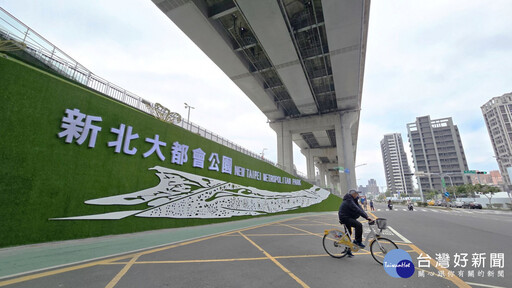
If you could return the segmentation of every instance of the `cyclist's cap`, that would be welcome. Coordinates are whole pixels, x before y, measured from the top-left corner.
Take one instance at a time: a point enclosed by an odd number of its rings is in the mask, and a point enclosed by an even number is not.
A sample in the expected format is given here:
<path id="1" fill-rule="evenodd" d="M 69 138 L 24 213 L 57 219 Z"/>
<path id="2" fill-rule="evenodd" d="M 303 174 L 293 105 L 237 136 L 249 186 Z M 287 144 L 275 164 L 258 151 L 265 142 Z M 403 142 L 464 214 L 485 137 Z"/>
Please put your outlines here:
<path id="1" fill-rule="evenodd" d="M 357 191 L 353 189 L 349 190 L 350 195 L 351 194 L 356 193 L 360 194 L 361 192 L 362 191 Z"/>

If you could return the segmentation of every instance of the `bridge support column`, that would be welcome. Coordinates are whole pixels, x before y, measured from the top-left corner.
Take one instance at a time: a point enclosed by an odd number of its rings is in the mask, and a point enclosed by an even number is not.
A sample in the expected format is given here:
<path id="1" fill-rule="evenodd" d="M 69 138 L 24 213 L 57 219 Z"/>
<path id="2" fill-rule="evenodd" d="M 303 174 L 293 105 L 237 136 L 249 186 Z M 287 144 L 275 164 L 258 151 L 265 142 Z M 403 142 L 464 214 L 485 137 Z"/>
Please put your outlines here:
<path id="1" fill-rule="evenodd" d="M 306 160 L 307 168 L 307 176 L 310 181 L 316 181 L 315 166 L 314 158 L 318 155 L 316 155 L 312 149 L 301 149 L 301 153 L 305 156 Z"/>
<path id="2" fill-rule="evenodd" d="M 283 126 L 285 126 L 283 122 L 278 123 L 272 123 L 271 126 L 277 135 L 277 149 L 278 163 L 282 168 L 284 170 L 293 175 L 293 150 L 292 133 Z"/>
<path id="3" fill-rule="evenodd" d="M 337 195 L 342 197 L 343 195 L 341 191 L 340 190 L 340 177 L 337 175 L 330 174 L 328 177 L 329 180 L 330 178 L 330 187 L 333 191 L 333 194 Z"/>
<path id="4" fill-rule="evenodd" d="M 309 180 L 315 181 L 316 179 L 315 169 L 314 160 L 314 156 L 311 152 L 310 149 L 307 149 L 307 155 L 306 159 L 307 165 L 307 176 Z"/>
<path id="5" fill-rule="evenodd" d="M 308 176 L 309 179 L 314 179 L 316 175 L 315 174 L 315 167 L 314 160 L 315 162 L 315 157 L 322 158 L 320 157 L 325 157 L 329 159 L 335 159 L 337 154 L 336 148 L 307 148 L 305 149 L 301 149 L 301 153 L 305 156 L 307 160 Z M 327 169 L 335 167 L 333 164 L 327 163 L 320 163 L 316 165 L 319 170 L 324 169 L 323 174 L 321 171 L 321 176 L 323 175 L 323 179 L 325 179 L 326 172 L 328 171 Z M 324 184 L 325 186 L 325 180 L 322 180 Z"/>
<path id="6" fill-rule="evenodd" d="M 326 184 L 327 188 L 331 188 L 332 190 L 333 186 L 332 181 L 332 177 L 330 173 L 327 173 L 326 176 Z"/>
<path id="7" fill-rule="evenodd" d="M 319 163 L 317 167 L 319 171 L 320 181 L 319 185 L 322 187 L 326 187 L 326 181 L 325 177 L 326 177 L 325 165 Z"/>
<path id="8" fill-rule="evenodd" d="M 340 185 L 341 194 L 347 193 L 351 189 L 357 189 L 355 170 L 355 149 L 352 131 L 352 127 L 355 123 L 357 119 L 357 112 L 343 112 L 340 114 L 340 118 L 335 125 L 335 130 L 337 146 L 338 164 L 348 170 L 348 174 L 343 171 L 339 171 Z"/>

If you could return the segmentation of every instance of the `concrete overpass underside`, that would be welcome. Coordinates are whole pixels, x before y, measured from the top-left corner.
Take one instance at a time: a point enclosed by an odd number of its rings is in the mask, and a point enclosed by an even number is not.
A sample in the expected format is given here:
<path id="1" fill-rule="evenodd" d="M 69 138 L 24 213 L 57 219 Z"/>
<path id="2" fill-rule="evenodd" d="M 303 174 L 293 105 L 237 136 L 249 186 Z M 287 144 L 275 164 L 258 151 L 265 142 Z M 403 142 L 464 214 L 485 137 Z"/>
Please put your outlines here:
<path id="1" fill-rule="evenodd" d="M 307 158 L 308 178 L 312 181 L 316 180 L 315 167 L 319 170 L 320 184 L 343 191 L 356 188 L 355 161 L 360 112 L 369 16 L 370 0 L 171 0 L 152 0 L 157 7 L 181 29 L 239 87 L 268 118 L 270 126 L 277 134 L 278 164 L 293 174 L 293 142 L 299 146 L 303 155 Z M 349 173 L 332 172 L 332 167 L 345 167 Z"/>

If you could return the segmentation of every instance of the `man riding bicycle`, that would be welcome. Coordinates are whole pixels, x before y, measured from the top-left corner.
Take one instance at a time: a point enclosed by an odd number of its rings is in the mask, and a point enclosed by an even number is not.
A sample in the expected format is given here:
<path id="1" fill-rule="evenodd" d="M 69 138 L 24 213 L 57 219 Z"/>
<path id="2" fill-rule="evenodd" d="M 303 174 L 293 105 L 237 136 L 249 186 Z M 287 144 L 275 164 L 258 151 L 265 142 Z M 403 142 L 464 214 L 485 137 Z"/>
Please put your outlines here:
<path id="1" fill-rule="evenodd" d="M 362 242 L 362 235 L 363 229 L 362 225 L 359 221 L 355 220 L 361 216 L 369 221 L 373 221 L 364 211 L 358 203 L 359 196 L 359 192 L 355 190 L 351 190 L 343 197 L 343 201 L 340 206 L 338 214 L 340 223 L 345 224 L 348 229 L 350 235 L 351 233 L 351 228 L 354 227 L 355 229 L 355 240 L 352 242 L 362 248 L 366 247 Z M 353 255 L 350 250 L 347 254 L 350 257 L 354 256 Z"/>

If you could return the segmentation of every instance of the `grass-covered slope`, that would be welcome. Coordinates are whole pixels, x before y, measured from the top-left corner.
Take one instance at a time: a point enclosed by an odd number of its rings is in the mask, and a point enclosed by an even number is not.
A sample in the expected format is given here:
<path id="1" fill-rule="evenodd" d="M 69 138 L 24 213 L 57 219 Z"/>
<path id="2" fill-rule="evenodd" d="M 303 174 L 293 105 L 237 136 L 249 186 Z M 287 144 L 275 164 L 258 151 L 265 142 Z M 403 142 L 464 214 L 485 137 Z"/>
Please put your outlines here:
<path id="1" fill-rule="evenodd" d="M 96 93 L 16 60 L 0 57 L 0 247 L 59 240 L 72 239 L 166 228 L 188 226 L 243 219 L 249 216 L 224 219 L 171 219 L 130 217 L 120 220 L 53 221 L 49 218 L 94 214 L 148 208 L 145 204 L 135 206 L 100 206 L 83 204 L 86 200 L 133 192 L 156 186 L 160 180 L 148 168 L 160 166 L 275 192 L 285 192 L 308 188 L 312 185 L 303 181 L 301 186 L 271 183 L 206 169 L 207 160 L 203 169 L 192 166 L 191 150 L 201 148 L 208 156 L 212 153 L 232 158 L 234 165 L 278 176 L 295 178 L 285 172 L 269 164 L 213 142 Z M 86 115 L 102 117 L 102 121 L 91 122 L 102 129 L 98 132 L 94 148 L 88 147 L 92 132 L 82 145 L 77 145 L 77 138 L 70 143 L 65 143 L 65 137 L 59 137 L 66 109 L 78 109 Z M 107 147 L 109 142 L 116 141 L 117 135 L 111 132 L 112 128 L 119 128 L 121 123 L 134 128 L 132 134 L 138 133 L 140 138 L 130 141 L 130 148 L 138 148 L 134 156 L 122 152 L 116 154 L 113 147 Z M 171 162 L 171 150 L 174 142 L 189 145 L 189 160 L 181 166 Z M 324 211 L 336 210 L 342 200 L 331 195 L 328 199 L 318 204 L 291 212 Z M 166 160 L 162 160 L 154 153 L 146 158 L 142 155 L 153 147 L 145 138 L 154 139 L 156 134 L 167 145 L 161 149 Z"/>

